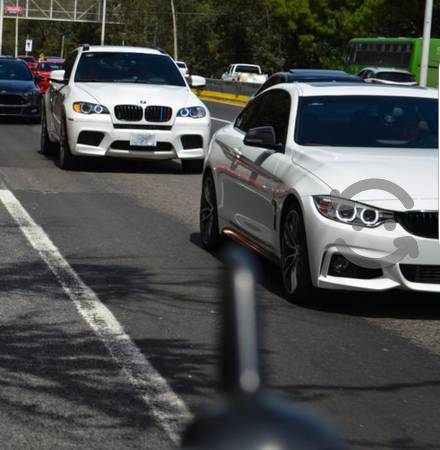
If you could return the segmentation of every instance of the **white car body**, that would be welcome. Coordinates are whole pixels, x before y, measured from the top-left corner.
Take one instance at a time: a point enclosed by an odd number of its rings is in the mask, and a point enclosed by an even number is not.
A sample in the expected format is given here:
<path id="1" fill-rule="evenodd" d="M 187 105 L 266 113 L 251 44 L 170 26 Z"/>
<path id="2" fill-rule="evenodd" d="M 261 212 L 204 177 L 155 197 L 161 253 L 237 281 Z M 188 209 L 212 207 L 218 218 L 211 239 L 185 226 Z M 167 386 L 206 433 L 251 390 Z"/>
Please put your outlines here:
<path id="1" fill-rule="evenodd" d="M 268 79 L 268 75 L 262 73 L 261 67 L 257 65 L 249 64 L 234 64 L 230 65 L 228 69 L 222 76 L 222 81 L 246 82 L 251 83 L 262 84 Z M 248 68 L 249 72 L 246 71 Z"/>
<path id="2" fill-rule="evenodd" d="M 419 211 L 423 214 L 430 212 L 438 217 L 438 148 L 341 147 L 310 144 L 306 146 L 298 144 L 295 140 L 297 123 L 298 105 L 302 98 L 325 96 L 391 96 L 396 98 L 437 99 L 437 91 L 418 88 L 403 88 L 358 84 L 297 84 L 279 84 L 256 97 L 280 90 L 290 96 L 291 106 L 284 151 L 246 145 L 244 141 L 245 133 L 236 126 L 239 122 L 228 125 L 216 132 L 212 139 L 205 167 L 205 177 L 208 172 L 214 181 L 218 216 L 218 232 L 235 237 L 278 261 L 282 259 L 280 239 L 284 209 L 290 200 L 301 207 L 304 223 L 311 280 L 313 286 L 321 288 L 378 291 L 396 288 L 420 291 L 440 292 L 440 247 L 438 238 L 420 237 L 406 230 L 399 221 L 391 232 L 383 224 L 374 228 L 354 229 L 351 225 L 324 217 L 315 206 L 314 196 L 327 196 L 336 191 L 342 194 L 347 187 L 366 179 L 384 179 L 401 187 L 410 195 L 414 203 L 410 212 L 395 195 L 380 188 L 364 190 L 349 198 L 372 207 L 403 214 Z M 333 254 L 345 256 L 356 254 L 356 260 L 363 264 L 382 259 L 396 252 L 396 239 L 409 236 L 417 243 L 418 255 L 406 254 L 401 260 L 382 266 L 382 275 L 371 279 L 335 276 L 329 270 Z M 427 267 L 427 277 L 423 280 L 405 276 L 402 271 L 409 264 L 408 270 Z M 432 268 L 434 280 L 429 279 Z M 344 244 L 338 242 L 343 237 Z"/>
<path id="3" fill-rule="evenodd" d="M 210 113 L 194 93 L 193 93 L 173 62 L 172 68 L 178 75 L 172 74 L 181 80 L 180 85 L 140 84 L 128 82 L 76 82 L 75 76 L 80 60 L 84 55 L 104 52 L 131 54 L 155 55 L 172 60 L 168 55 L 153 49 L 132 47 L 88 46 L 79 48 L 70 56 L 71 72 L 70 77 L 63 82 L 64 71 L 52 72 L 50 89 L 44 99 L 45 115 L 49 140 L 53 143 L 60 141 L 61 127 L 65 124 L 68 143 L 72 155 L 77 156 L 110 157 L 148 159 L 174 159 L 203 161 L 207 151 L 210 133 Z M 108 109 L 108 114 L 83 114 L 74 110 L 73 105 L 77 102 L 85 102 L 101 105 Z M 126 118 L 118 118 L 115 111 L 121 104 L 142 109 L 142 119 L 134 121 Z M 202 118 L 178 117 L 179 110 L 191 107 L 203 108 L 206 115 Z M 102 138 L 98 145 L 87 144 L 78 139 L 83 132 L 102 133 Z M 160 122 L 147 120 L 146 111 L 150 106 L 160 108 L 159 112 L 166 111 L 166 121 L 160 116 Z M 200 145 L 184 145 L 182 140 L 183 136 L 196 136 Z M 148 144 L 136 147 L 130 144 L 137 140 Z M 70 65 L 67 59 L 66 66 Z"/>
<path id="4" fill-rule="evenodd" d="M 416 86 L 417 83 L 413 75 L 409 72 L 405 70 L 401 69 L 381 67 L 366 67 L 360 71 L 358 75 L 367 83 L 384 84 L 390 85 L 407 86 Z M 392 78 L 394 74 L 395 78 L 401 77 L 405 79 L 410 79 L 413 81 L 398 81 L 395 79 L 393 80 L 385 78 Z"/>

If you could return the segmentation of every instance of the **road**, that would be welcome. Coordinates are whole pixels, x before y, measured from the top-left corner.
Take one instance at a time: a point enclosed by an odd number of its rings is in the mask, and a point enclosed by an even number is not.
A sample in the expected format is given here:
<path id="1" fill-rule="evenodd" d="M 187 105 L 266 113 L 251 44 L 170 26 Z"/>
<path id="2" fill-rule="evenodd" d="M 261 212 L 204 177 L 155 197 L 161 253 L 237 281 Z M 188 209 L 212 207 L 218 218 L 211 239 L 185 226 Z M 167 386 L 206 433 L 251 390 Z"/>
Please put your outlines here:
<path id="1" fill-rule="evenodd" d="M 88 161 L 79 172 L 62 172 L 53 161 L 39 154 L 39 126 L 5 122 L 0 124 L 0 238 L 2 244 L 0 290 L 0 437 L 3 449 L 141 448 L 158 450 L 173 448 L 181 426 L 192 414 L 209 405 L 216 392 L 221 278 L 221 260 L 201 249 L 198 233 L 198 211 L 201 175 L 183 175 L 177 162 Z M 440 437 L 440 335 L 439 330 L 440 308 L 437 296 L 394 293 L 321 295 L 306 306 L 287 303 L 282 296 L 277 268 L 261 259 L 260 295 L 263 329 L 262 349 L 268 386 L 279 394 L 298 401 L 333 422 L 354 449 L 438 450 Z M 216 103 L 209 103 L 215 130 L 238 115 L 239 108 Z"/>

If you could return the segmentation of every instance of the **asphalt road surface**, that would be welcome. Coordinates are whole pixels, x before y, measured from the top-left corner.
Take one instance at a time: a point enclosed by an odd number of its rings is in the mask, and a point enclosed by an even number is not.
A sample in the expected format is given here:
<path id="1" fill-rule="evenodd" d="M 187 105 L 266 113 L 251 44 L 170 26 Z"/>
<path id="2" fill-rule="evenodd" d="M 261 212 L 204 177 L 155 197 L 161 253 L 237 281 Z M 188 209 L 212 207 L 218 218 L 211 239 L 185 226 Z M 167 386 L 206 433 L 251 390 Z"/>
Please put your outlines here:
<path id="1" fill-rule="evenodd" d="M 87 161 L 79 172 L 63 172 L 53 161 L 39 154 L 39 126 L 4 121 L 0 125 L 0 422 L 1 449 L 173 449 L 184 422 L 215 398 L 217 378 L 221 260 L 201 249 L 198 232 L 198 213 L 201 175 L 183 175 L 178 162 Z M 440 334 L 438 330 L 440 311 L 438 295 L 417 295 L 400 292 L 369 294 L 323 294 L 308 306 L 291 304 L 282 298 L 277 268 L 261 259 L 260 295 L 264 332 L 262 346 L 267 382 L 274 392 L 295 400 L 335 423 L 353 449 L 435 450 L 440 448 Z M 208 102 L 213 118 L 214 131 L 236 116 L 240 108 Z"/>

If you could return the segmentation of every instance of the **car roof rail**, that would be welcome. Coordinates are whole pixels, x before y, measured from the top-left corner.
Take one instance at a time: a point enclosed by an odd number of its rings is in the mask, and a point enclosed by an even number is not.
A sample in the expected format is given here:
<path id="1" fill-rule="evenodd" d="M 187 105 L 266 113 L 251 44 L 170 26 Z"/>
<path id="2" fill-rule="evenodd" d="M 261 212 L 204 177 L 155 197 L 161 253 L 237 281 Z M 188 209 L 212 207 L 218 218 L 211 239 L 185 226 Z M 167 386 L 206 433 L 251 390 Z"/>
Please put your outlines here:
<path id="1" fill-rule="evenodd" d="M 157 47 L 156 50 L 163 54 L 168 55 L 169 55 L 168 52 L 161 48 Z"/>
<path id="2" fill-rule="evenodd" d="M 90 44 L 85 43 L 81 45 L 81 46 L 84 52 L 85 51 L 91 50 L 90 49 Z"/>

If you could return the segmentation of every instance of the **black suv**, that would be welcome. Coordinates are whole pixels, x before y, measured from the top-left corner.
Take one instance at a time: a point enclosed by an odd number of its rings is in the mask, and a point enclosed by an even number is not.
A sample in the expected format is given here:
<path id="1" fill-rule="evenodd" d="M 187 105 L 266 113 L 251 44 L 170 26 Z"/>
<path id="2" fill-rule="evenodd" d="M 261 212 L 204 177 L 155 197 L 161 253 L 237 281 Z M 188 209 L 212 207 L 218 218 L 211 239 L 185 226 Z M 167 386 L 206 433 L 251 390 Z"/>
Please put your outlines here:
<path id="1" fill-rule="evenodd" d="M 40 118 L 41 108 L 41 94 L 36 84 L 32 73 L 25 62 L 11 58 L 0 58 L 0 117 L 13 117 L 26 118 L 38 122 Z"/>
<path id="2" fill-rule="evenodd" d="M 292 69 L 287 72 L 279 72 L 274 74 L 251 96 L 254 97 L 263 91 L 274 85 L 282 83 L 303 82 L 307 83 L 316 82 L 333 82 L 364 83 L 363 79 L 358 76 L 349 74 L 343 71 L 339 70 L 309 69 Z"/>

